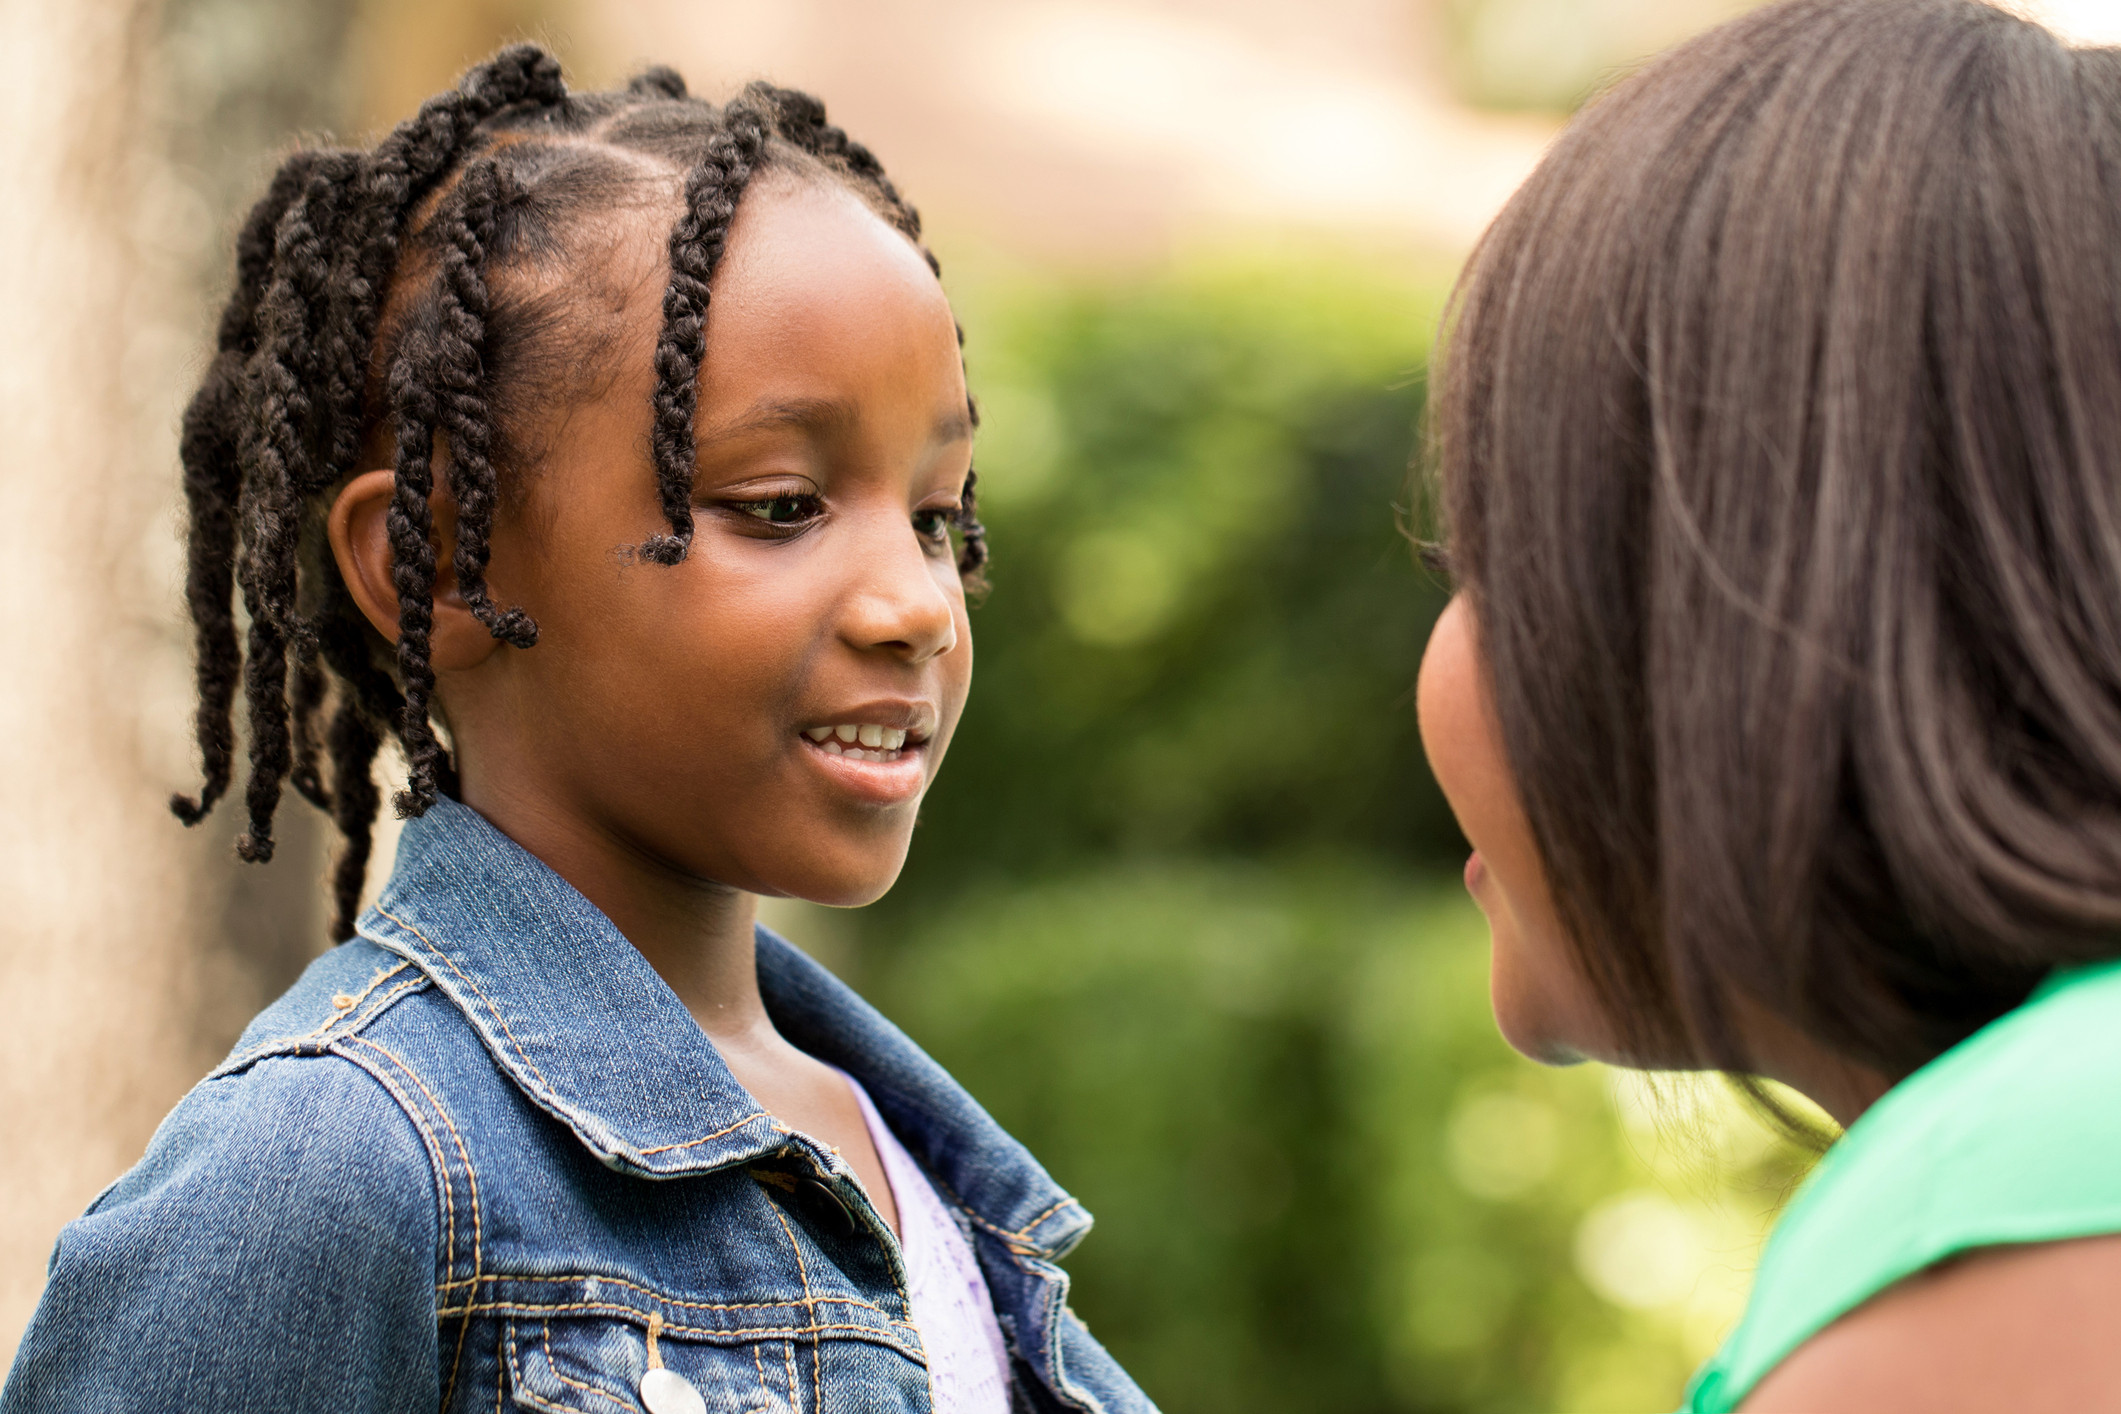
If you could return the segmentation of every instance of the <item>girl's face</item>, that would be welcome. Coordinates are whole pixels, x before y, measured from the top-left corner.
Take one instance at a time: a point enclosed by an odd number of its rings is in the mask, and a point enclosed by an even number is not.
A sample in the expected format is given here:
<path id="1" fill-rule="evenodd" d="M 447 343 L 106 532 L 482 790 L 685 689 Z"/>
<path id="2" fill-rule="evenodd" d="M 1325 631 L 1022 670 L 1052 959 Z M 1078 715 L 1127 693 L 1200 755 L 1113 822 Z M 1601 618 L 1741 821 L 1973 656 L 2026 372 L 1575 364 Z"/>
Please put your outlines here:
<path id="1" fill-rule="evenodd" d="M 589 303 L 617 335 L 602 378 L 539 427 L 541 463 L 514 507 L 496 518 L 490 580 L 497 603 L 522 605 L 540 624 L 535 648 L 498 648 L 463 611 L 452 585 L 438 584 L 434 658 L 468 803 L 515 832 L 597 837 L 651 868 L 746 891 L 850 906 L 877 898 L 899 873 L 922 796 L 936 773 L 967 695 L 973 662 L 969 625 L 948 527 L 970 468 L 972 433 L 954 320 L 938 282 L 913 246 L 842 187 L 769 174 L 744 197 L 713 287 L 697 412 L 696 534 L 685 562 L 669 568 L 638 560 L 631 549 L 664 529 L 650 463 L 651 400 L 670 211 L 624 213 L 582 247 L 598 251 L 599 272 L 566 297 Z M 365 533 L 356 513 L 345 536 Z"/>
<path id="2" fill-rule="evenodd" d="M 1538 850 L 1505 756 L 1488 673 L 1479 648 L 1470 603 L 1462 594 L 1452 599 L 1434 628 L 1421 667 L 1417 692 L 1421 734 L 1432 770 L 1474 851 L 1464 871 L 1467 888 L 1487 918 L 1491 934 L 1491 997 L 1499 1029 L 1512 1046 L 1529 1058 L 1549 1064 L 1568 1064 L 1588 1058 L 1617 1060 L 1609 1029 L 1576 962 L 1553 903 Z"/>

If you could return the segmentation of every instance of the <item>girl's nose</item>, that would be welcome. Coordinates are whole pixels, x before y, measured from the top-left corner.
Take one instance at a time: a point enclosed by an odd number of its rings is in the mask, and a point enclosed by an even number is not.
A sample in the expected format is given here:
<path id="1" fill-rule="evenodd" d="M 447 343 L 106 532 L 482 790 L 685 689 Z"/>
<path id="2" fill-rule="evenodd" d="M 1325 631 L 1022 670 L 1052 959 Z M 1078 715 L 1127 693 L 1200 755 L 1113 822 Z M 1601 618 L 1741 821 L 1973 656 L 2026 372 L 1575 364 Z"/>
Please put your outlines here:
<path id="1" fill-rule="evenodd" d="M 843 633 L 852 646 L 863 651 L 886 651 L 916 665 L 951 651 L 957 646 L 957 628 L 952 599 L 937 576 L 938 561 L 924 551 L 913 529 L 901 520 L 893 533 L 880 533 L 871 539 L 851 577 L 851 588 Z"/>

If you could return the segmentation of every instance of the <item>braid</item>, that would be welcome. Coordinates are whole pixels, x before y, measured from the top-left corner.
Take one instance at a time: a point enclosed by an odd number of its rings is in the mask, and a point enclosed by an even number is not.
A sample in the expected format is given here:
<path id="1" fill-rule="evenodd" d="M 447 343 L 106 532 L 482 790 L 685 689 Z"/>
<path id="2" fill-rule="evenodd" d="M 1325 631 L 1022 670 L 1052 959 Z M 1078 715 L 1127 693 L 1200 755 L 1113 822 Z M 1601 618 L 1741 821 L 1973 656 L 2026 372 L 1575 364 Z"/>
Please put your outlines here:
<path id="1" fill-rule="evenodd" d="M 251 622 L 243 679 L 251 733 L 250 776 L 246 791 L 250 827 L 237 843 L 243 858 L 263 862 L 273 855 L 272 821 L 292 758 L 287 678 L 290 638 L 299 657 L 315 651 L 297 610 L 297 562 L 301 525 L 300 496 L 311 480 L 314 407 L 308 392 L 314 349 L 314 325 L 331 275 L 324 252 L 331 237 L 337 187 L 357 158 L 333 152 L 314 162 L 302 195 L 282 215 L 274 237 L 273 278 L 261 302 L 258 316 L 264 336 L 245 373 L 255 401 L 239 451 L 243 483 L 237 505 L 242 544 L 236 575 Z"/>
<path id="2" fill-rule="evenodd" d="M 381 796 L 372 774 L 382 738 L 377 726 L 358 702 L 349 697 L 341 702 L 331 723 L 329 745 L 334 767 L 330 810 L 345 842 L 332 871 L 333 918 L 330 935 L 335 943 L 351 937 L 372 848 L 374 821 Z"/>
<path id="3" fill-rule="evenodd" d="M 549 106 L 564 104 L 568 98 L 557 61 L 533 44 L 513 45 L 468 74 L 459 89 L 428 100 L 414 117 L 400 124 L 376 149 L 363 180 L 368 205 L 379 215 L 359 249 L 355 269 L 370 295 L 353 330 L 353 342 L 365 348 L 374 338 L 378 309 L 373 293 L 386 287 L 397 261 L 400 236 L 408 211 L 458 162 L 479 124 L 503 108 L 526 101 Z"/>
<path id="4" fill-rule="evenodd" d="M 459 590 L 469 607 L 494 637 L 524 650 L 535 645 L 538 627 L 521 609 L 497 610 L 484 583 L 498 482 L 489 456 L 494 428 L 484 393 L 483 357 L 489 301 L 481 271 L 500 182 L 499 169 L 491 159 L 479 159 L 466 168 L 447 219 L 439 282 L 442 295 L 436 354 L 440 420 L 448 434 L 451 488 L 459 508 L 454 566 Z"/>
<path id="5" fill-rule="evenodd" d="M 653 453 L 662 506 L 671 534 L 652 536 L 640 549 L 645 559 L 671 566 L 683 560 L 693 536 L 692 487 L 696 456 L 694 419 L 699 372 L 703 361 L 711 276 L 724 251 L 737 206 L 757 164 L 767 136 L 763 115 L 741 100 L 725 109 L 726 128 L 710 140 L 705 158 L 686 179 L 684 210 L 669 240 L 670 278 L 663 303 L 664 325 L 654 354 L 658 383 L 654 395 Z"/>
<path id="6" fill-rule="evenodd" d="M 688 86 L 681 75 L 668 66 L 656 65 L 643 70 L 630 81 L 626 90 L 627 96 L 640 99 L 686 100 L 689 96 Z"/>
<path id="7" fill-rule="evenodd" d="M 438 400 L 431 380 L 434 364 L 432 334 L 414 329 L 390 374 L 390 397 L 397 424 L 394 492 L 386 524 L 393 555 L 393 579 L 400 606 L 396 658 L 404 696 L 397 729 L 408 763 L 408 784 L 395 801 L 401 818 L 422 815 L 435 801 L 444 753 L 429 717 L 435 679 L 429 656 L 438 552 L 434 544 L 431 508 L 433 439 Z"/>
<path id="8" fill-rule="evenodd" d="M 248 217 L 237 239 L 237 276 L 219 324 L 216 356 L 184 415 L 179 447 L 191 530 L 187 558 L 186 597 L 195 625 L 197 707 L 194 733 L 201 752 L 204 780 L 197 798 L 173 795 L 170 808 L 187 826 L 200 822 L 228 788 L 235 749 L 231 710 L 242 667 L 233 608 L 237 530 L 234 508 L 240 493 L 239 447 L 244 364 L 258 342 L 257 313 L 272 260 L 275 229 L 325 154 L 305 151 L 288 160 Z"/>
<path id="9" fill-rule="evenodd" d="M 403 709 L 403 698 L 389 675 L 376 667 L 366 627 L 343 580 L 332 578 L 320 636 L 320 654 L 341 682 L 341 693 L 327 742 L 333 768 L 330 810 L 345 843 L 332 872 L 334 915 L 330 937 L 337 942 L 351 936 L 372 847 L 373 823 L 381 797 L 372 774 L 386 724 L 395 723 Z"/>
<path id="10" fill-rule="evenodd" d="M 986 586 L 984 570 L 989 558 L 984 525 L 977 519 L 975 489 L 978 476 L 976 469 L 968 468 L 966 481 L 954 519 L 960 533 L 960 550 L 957 565 L 961 578 L 971 590 L 984 590 Z"/>
<path id="11" fill-rule="evenodd" d="M 291 693 L 291 720 L 293 744 L 293 762 L 288 781 L 305 800 L 320 809 L 331 809 L 330 796 L 320 774 L 317 722 L 326 702 L 328 679 L 312 640 L 298 651 L 293 672 L 293 685 Z"/>

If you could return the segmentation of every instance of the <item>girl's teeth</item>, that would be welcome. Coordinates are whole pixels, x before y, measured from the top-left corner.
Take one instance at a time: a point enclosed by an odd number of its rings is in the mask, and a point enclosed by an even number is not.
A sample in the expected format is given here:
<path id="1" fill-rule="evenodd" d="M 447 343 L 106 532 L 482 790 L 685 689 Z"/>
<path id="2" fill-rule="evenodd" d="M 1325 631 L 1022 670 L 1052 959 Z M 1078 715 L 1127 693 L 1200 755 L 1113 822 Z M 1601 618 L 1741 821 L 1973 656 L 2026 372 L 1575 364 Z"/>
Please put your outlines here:
<path id="1" fill-rule="evenodd" d="M 804 728 L 804 734 L 833 753 L 855 756 L 859 759 L 886 759 L 904 748 L 908 733 L 902 729 L 888 728 L 873 724 L 843 724 L 835 726 Z M 856 742 L 876 753 L 873 757 L 855 747 Z"/>

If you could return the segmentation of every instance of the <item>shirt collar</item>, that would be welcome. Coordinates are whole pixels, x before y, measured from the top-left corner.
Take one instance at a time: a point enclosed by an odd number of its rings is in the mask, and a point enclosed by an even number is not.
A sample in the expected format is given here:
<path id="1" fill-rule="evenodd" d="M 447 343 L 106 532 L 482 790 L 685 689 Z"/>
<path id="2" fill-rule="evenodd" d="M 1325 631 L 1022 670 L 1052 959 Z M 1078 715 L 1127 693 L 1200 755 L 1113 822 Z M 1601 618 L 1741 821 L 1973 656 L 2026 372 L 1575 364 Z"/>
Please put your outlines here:
<path id="1" fill-rule="evenodd" d="M 503 1071 L 532 1101 L 559 1119 L 607 1166 L 649 1177 L 678 1177 L 743 1163 L 787 1146 L 790 1132 L 742 1089 L 678 998 L 608 919 L 574 888 L 470 808 L 445 796 L 403 830 L 392 878 L 357 926 L 363 936 L 412 962 L 460 1009 Z M 938 1064 L 837 978 L 763 926 L 757 932 L 759 981 L 768 1013 L 791 1044 L 854 1075 L 932 1179 L 975 1223 L 1023 1254 L 1050 1258 L 1066 1253 L 1090 1227 L 1090 1217 Z"/>

